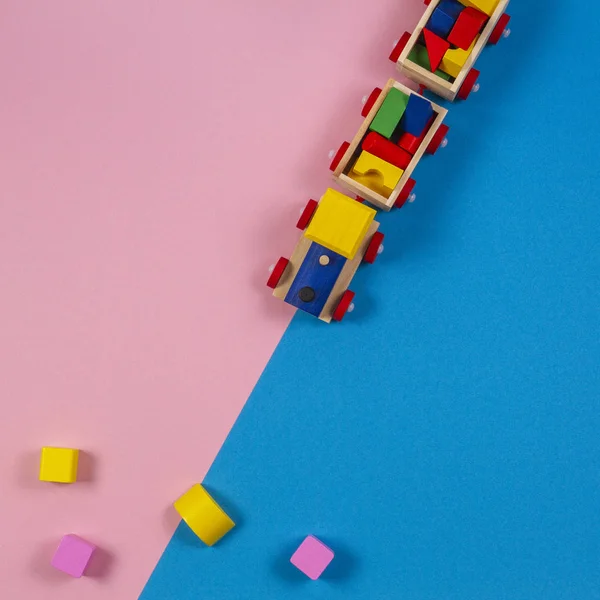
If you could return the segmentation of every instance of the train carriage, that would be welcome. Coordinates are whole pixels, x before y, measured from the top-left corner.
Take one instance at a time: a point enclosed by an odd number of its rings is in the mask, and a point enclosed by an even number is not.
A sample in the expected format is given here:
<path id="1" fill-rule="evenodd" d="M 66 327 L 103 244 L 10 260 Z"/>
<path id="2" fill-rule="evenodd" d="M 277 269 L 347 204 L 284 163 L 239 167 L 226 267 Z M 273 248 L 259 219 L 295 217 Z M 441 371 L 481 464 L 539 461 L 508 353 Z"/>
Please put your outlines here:
<path id="1" fill-rule="evenodd" d="M 408 200 L 414 199 L 413 190 L 416 182 L 411 176 L 424 154 L 434 154 L 440 146 L 444 145 L 449 128 L 443 123 L 447 110 L 391 78 L 383 90 L 375 88 L 364 105 L 362 113 L 365 119 L 352 142 L 344 142 L 334 156 L 330 167 L 337 182 L 360 198 L 365 199 L 378 208 L 387 211 L 394 207 L 399 208 Z"/>
<path id="2" fill-rule="evenodd" d="M 511 17 L 505 12 L 510 0 L 424 0 L 428 7 L 412 34 L 405 32 L 390 54 L 390 60 L 397 64 L 398 70 L 407 77 L 443 98 L 453 101 L 457 98 L 467 99 L 471 92 L 478 89 L 477 79 L 481 73 L 473 67 L 486 45 L 495 44 L 503 37 L 508 37 L 510 31 L 507 27 Z"/>

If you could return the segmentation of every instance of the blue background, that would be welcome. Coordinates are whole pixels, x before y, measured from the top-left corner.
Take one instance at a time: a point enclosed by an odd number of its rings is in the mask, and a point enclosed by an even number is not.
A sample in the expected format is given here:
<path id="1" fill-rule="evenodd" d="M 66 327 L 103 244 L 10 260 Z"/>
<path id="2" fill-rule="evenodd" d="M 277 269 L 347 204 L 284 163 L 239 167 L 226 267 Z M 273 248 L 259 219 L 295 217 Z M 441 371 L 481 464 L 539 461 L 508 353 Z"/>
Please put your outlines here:
<path id="1" fill-rule="evenodd" d="M 381 217 L 386 249 L 373 266 L 361 267 L 353 285 L 357 309 L 343 324 L 328 326 L 301 312 L 294 318 L 206 479 L 206 485 L 239 525 L 214 548 L 205 548 L 184 525 L 179 527 L 142 596 L 143 600 L 232 599 L 335 599 L 588 600 L 600 597 L 600 506 L 599 247 L 600 199 L 598 195 L 600 6 L 596 3 L 521 0 L 511 3 L 513 37 L 480 58 L 482 90 L 466 102 L 450 108 L 450 146 L 418 167 L 418 202 Z M 288 563 L 292 552 L 308 533 L 317 535 L 337 553 L 321 580 L 312 583 Z"/>

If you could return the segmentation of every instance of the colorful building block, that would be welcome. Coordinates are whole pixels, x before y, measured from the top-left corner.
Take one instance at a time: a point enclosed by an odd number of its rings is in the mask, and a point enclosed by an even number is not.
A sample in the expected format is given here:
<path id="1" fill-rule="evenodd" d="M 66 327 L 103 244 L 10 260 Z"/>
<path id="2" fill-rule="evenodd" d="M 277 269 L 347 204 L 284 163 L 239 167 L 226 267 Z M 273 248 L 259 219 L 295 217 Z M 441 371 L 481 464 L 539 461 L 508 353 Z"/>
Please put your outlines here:
<path id="1" fill-rule="evenodd" d="M 469 48 L 488 20 L 488 16 L 484 13 L 472 7 L 467 7 L 460 15 L 448 37 L 448 42 L 464 50 Z"/>
<path id="2" fill-rule="evenodd" d="M 447 50 L 439 68 L 453 77 L 457 78 L 460 74 L 479 37 L 477 35 L 470 47 L 466 50 L 459 48 Z"/>
<path id="3" fill-rule="evenodd" d="M 394 189 L 398 184 L 404 172 L 405 171 L 365 151 L 362 151 L 352 168 L 349 174 L 350 178 L 385 198 L 389 198 Z"/>
<path id="4" fill-rule="evenodd" d="M 418 137 L 406 132 L 402 133 L 398 141 L 399 148 L 400 147 L 413 155 L 417 152 L 435 119 L 435 115 L 433 115 L 426 126 L 423 130 L 422 134 Z"/>
<path id="5" fill-rule="evenodd" d="M 437 70 L 445 54 L 450 47 L 450 43 L 429 30 L 425 28 L 423 31 L 424 40 L 428 55 L 430 65 L 430 69 L 433 73 Z"/>
<path id="6" fill-rule="evenodd" d="M 376 211 L 329 187 L 322 197 L 318 207 L 304 235 L 310 240 L 319 244 L 348 259 L 353 259 L 374 218 Z M 393 169 L 397 168 L 389 165 Z"/>
<path id="7" fill-rule="evenodd" d="M 492 16 L 498 5 L 500 0 L 460 0 L 465 5 L 474 8 L 484 13 L 489 16 Z"/>
<path id="8" fill-rule="evenodd" d="M 426 99 L 416 94 L 411 94 L 410 98 L 401 122 L 401 126 L 403 130 L 417 137 L 421 136 L 424 129 L 434 113 L 431 103 Z"/>
<path id="9" fill-rule="evenodd" d="M 398 143 L 399 147 L 400 147 L 408 152 L 413 155 L 417 152 L 420 144 L 420 138 L 417 137 L 405 132 L 400 136 Z"/>
<path id="10" fill-rule="evenodd" d="M 458 17 L 464 9 L 466 3 L 458 0 L 441 0 L 437 8 L 452 18 L 453 18 L 455 22 Z"/>
<path id="11" fill-rule="evenodd" d="M 418 43 L 413 46 L 407 58 L 414 63 L 431 72 L 431 66 L 427 50 L 424 45 Z M 435 75 L 447 81 L 451 79 L 450 75 L 442 71 L 438 68 L 435 72 Z"/>
<path id="12" fill-rule="evenodd" d="M 43 447 L 41 453 L 39 480 L 43 481 L 59 483 L 74 483 L 77 479 L 79 452 L 77 449 L 49 447 Z"/>
<path id="13" fill-rule="evenodd" d="M 456 22 L 456 18 L 446 13 L 438 6 L 433 12 L 427 24 L 427 28 L 442 38 L 446 38 Z"/>
<path id="14" fill-rule="evenodd" d="M 81 578 L 96 548 L 96 546 L 73 534 L 68 534 L 63 537 L 51 561 L 51 565 L 57 569 L 75 578 Z"/>
<path id="15" fill-rule="evenodd" d="M 406 170 L 412 159 L 412 154 L 375 132 L 369 132 L 362 143 L 362 149 L 367 152 L 401 169 Z"/>
<path id="16" fill-rule="evenodd" d="M 403 116 L 409 100 L 409 96 L 393 86 L 389 91 L 377 113 L 371 122 L 370 129 L 389 139 Z"/>
<path id="17" fill-rule="evenodd" d="M 334 552 L 316 537 L 308 535 L 291 557 L 290 562 L 312 580 L 317 580 L 334 558 Z"/>
<path id="18" fill-rule="evenodd" d="M 196 484 L 174 503 L 174 507 L 193 532 L 208 546 L 212 546 L 236 525 L 210 495 L 202 485 Z"/>

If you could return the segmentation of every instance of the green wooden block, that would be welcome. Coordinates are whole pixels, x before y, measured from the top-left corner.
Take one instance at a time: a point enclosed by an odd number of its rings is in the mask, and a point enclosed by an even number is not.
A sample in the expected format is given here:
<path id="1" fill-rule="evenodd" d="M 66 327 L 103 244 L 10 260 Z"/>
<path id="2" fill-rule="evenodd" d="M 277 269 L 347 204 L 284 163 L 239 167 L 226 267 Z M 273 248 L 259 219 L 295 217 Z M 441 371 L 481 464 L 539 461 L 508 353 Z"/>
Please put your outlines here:
<path id="1" fill-rule="evenodd" d="M 431 71 L 431 66 L 428 53 L 426 47 L 420 44 L 415 44 L 408 56 L 408 59 L 420 66 L 428 71 Z M 451 81 L 452 77 L 439 69 L 434 74 L 447 81 Z"/>
<path id="2" fill-rule="evenodd" d="M 400 121 L 404 113 L 410 97 L 396 88 L 391 88 L 370 125 L 370 129 L 389 139 Z"/>

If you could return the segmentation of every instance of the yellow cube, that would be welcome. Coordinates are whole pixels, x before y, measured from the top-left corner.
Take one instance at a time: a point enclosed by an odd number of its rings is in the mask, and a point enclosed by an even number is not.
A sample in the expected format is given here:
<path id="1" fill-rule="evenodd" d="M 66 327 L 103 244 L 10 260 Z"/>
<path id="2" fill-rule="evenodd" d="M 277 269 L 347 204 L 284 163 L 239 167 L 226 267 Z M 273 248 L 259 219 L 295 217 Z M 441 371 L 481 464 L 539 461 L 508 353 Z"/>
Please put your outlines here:
<path id="1" fill-rule="evenodd" d="M 39 480 L 60 483 L 74 483 L 77 479 L 79 453 L 78 449 L 48 447 L 43 447 L 41 453 L 40 469 Z"/>
<path id="2" fill-rule="evenodd" d="M 236 525 L 214 500 L 202 485 L 196 484 L 174 503 L 174 507 L 193 532 L 208 546 L 212 546 Z"/>
<path id="3" fill-rule="evenodd" d="M 455 78 L 459 76 L 466 62 L 479 38 L 479 34 L 474 40 L 470 47 L 466 50 L 459 48 L 451 49 L 447 50 L 442 60 L 440 67 L 442 71 Z"/>
<path id="4" fill-rule="evenodd" d="M 348 197 L 341 193 L 329 188 L 322 197 L 314 215 L 305 232 L 305 237 L 349 259 L 353 259 L 374 218 L 376 211 Z"/>

